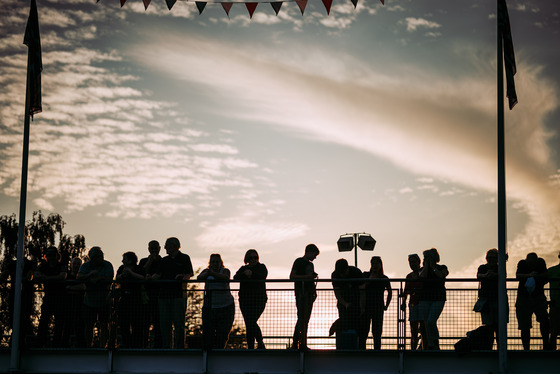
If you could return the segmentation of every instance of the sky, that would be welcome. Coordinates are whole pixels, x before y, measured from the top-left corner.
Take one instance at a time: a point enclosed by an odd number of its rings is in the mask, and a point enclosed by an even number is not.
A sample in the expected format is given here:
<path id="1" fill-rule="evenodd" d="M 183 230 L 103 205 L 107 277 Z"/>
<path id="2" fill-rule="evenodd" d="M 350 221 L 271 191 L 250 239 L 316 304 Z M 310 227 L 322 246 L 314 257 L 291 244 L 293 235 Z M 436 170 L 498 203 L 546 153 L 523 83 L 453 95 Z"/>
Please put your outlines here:
<path id="1" fill-rule="evenodd" d="M 31 123 L 27 217 L 35 210 L 60 213 L 66 222 L 65 234 L 84 234 L 87 246 L 101 245 L 107 260 L 118 266 L 123 252 L 132 251 L 145 258 L 149 241 L 176 236 L 196 268 L 206 266 L 210 253 L 221 253 L 227 267 L 237 270 L 247 249 L 257 248 L 271 278 L 287 278 L 294 259 L 302 255 L 306 244 L 315 242 L 322 252 L 314 263 L 320 278 L 329 278 L 338 257 L 354 262 L 353 252 L 338 253 L 336 243 L 341 234 L 368 232 L 378 241 L 373 253 L 359 250 L 358 267 L 367 271 L 371 255 L 382 256 L 386 275 L 402 279 L 408 272 L 407 255 L 436 246 L 452 278 L 474 277 L 487 249 L 497 247 L 497 167 L 496 0 L 413 0 L 360 1 L 355 9 L 351 1 L 335 0 L 328 16 L 320 0 L 309 0 L 303 17 L 295 2 L 285 2 L 277 17 L 269 3 L 259 4 L 251 20 L 244 4 L 234 3 L 228 18 L 219 3 L 209 3 L 200 16 L 194 2 L 178 1 L 170 12 L 162 0 L 154 0 L 146 11 L 141 0 L 128 0 L 122 9 L 118 0 L 37 0 L 43 53 L 43 110 Z M 514 274 L 517 261 L 533 250 L 553 266 L 560 250 L 560 107 L 560 3 L 555 0 L 508 0 L 517 65 L 516 84 L 519 104 L 505 115 L 509 274 Z M 27 46 L 22 44 L 30 2 L 13 0 L 0 9 L 0 215 L 18 213 L 19 207 Z"/>

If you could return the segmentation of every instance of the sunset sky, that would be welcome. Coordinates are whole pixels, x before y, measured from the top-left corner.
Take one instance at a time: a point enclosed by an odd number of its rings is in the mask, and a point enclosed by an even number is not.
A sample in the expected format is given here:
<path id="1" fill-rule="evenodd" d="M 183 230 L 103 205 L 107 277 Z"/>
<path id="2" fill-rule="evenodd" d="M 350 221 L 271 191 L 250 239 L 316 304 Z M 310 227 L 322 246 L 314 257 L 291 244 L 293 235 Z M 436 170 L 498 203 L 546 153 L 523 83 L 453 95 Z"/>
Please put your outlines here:
<path id="1" fill-rule="evenodd" d="M 257 249 L 272 278 L 287 278 L 293 260 L 302 254 L 306 243 L 316 243 L 322 252 L 315 262 L 320 278 L 329 278 L 337 258 L 344 257 L 353 263 L 352 253 L 337 253 L 336 242 L 342 233 L 369 232 L 378 242 L 373 254 L 381 256 L 388 276 L 404 277 L 408 271 L 407 256 L 436 246 L 452 277 L 473 277 L 487 249 L 497 246 L 496 165 L 496 0 L 386 0 L 385 7 L 377 0 L 360 0 L 356 9 L 349 0 L 335 0 L 329 16 L 320 0 L 310 0 L 303 16 L 295 2 L 285 2 L 277 17 L 269 3 L 259 4 L 251 20 L 244 4 L 233 4 L 229 19 L 219 3 L 209 3 L 200 16 L 194 2 L 178 1 L 170 12 L 162 0 L 153 0 L 146 12 L 141 0 L 128 0 L 122 9 L 119 0 L 37 0 L 43 51 L 43 110 L 31 124 L 27 216 L 35 210 L 60 213 L 67 223 L 65 233 L 85 235 L 87 246 L 100 245 L 116 268 L 123 252 L 131 250 L 145 258 L 149 240 L 177 236 L 196 267 L 205 267 L 210 253 L 220 252 L 229 268 L 237 270 L 248 247 Z M 518 71 L 516 79 L 519 104 L 506 114 L 509 275 L 519 259 L 534 250 L 554 265 L 560 248 L 560 100 L 560 3 L 556 0 L 508 0 Z M 0 6 L 0 215 L 18 213 L 19 203 L 27 46 L 22 44 L 30 1 L 11 1 Z M 372 253 L 359 251 L 359 267 L 366 271 Z"/>

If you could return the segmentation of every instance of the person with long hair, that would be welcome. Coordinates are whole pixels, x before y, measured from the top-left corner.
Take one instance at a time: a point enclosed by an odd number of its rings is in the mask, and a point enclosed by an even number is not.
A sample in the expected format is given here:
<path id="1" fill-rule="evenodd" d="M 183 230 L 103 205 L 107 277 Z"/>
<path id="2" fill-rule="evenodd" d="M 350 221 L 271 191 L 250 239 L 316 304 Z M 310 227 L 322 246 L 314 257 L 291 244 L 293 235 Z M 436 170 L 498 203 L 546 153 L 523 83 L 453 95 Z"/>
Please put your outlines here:
<path id="1" fill-rule="evenodd" d="M 440 260 L 440 256 L 436 248 L 431 248 L 423 252 L 423 267 L 419 274 L 424 283 L 419 296 L 421 313 L 426 327 L 427 350 L 439 350 L 439 331 L 437 326 L 437 322 L 443 310 L 445 304 L 446 298 L 445 279 L 449 273 L 447 266 L 438 264 Z"/>
<path id="2" fill-rule="evenodd" d="M 204 341 L 207 348 L 216 348 L 221 349 L 225 348 L 233 325 L 235 311 L 234 300 L 230 290 L 230 270 L 225 267 L 220 254 L 215 253 L 210 255 L 209 263 L 208 267 L 201 272 L 197 278 L 199 280 L 205 280 L 205 295 L 202 313 Z"/>
<path id="3" fill-rule="evenodd" d="M 381 350 L 381 340 L 383 325 L 384 310 L 387 310 L 392 299 L 392 289 L 388 278 L 384 273 L 382 259 L 378 256 L 373 256 L 370 261 L 370 272 L 364 272 L 364 278 L 369 280 L 365 282 L 365 310 L 363 316 L 363 324 L 359 338 L 359 349 L 365 349 L 370 323 L 374 344 L 374 350 Z M 385 300 L 385 290 L 388 294 Z"/>
<path id="4" fill-rule="evenodd" d="M 412 271 L 406 276 L 405 286 L 402 298 L 401 310 L 405 311 L 407 297 L 410 296 L 408 305 L 409 315 L 409 321 L 411 333 L 411 350 L 415 350 L 423 347 L 418 347 L 420 340 L 420 336 L 422 336 L 422 345 L 425 341 L 426 337 L 424 322 L 421 313 L 419 303 L 419 293 L 422 287 L 422 283 L 419 279 L 419 275 L 421 267 L 421 258 L 416 254 L 412 254 L 408 256 L 409 267 Z"/>
<path id="5" fill-rule="evenodd" d="M 265 265 L 259 262 L 259 257 L 258 252 L 254 249 L 250 249 L 245 253 L 244 260 L 244 265 L 237 271 L 233 278 L 240 281 L 239 292 L 239 306 L 245 322 L 246 328 L 247 349 L 254 349 L 255 340 L 256 340 L 258 349 L 265 349 L 262 333 L 260 328 L 257 323 L 258 320 L 264 311 L 267 302 L 266 285 L 264 281 L 268 275 L 268 271 Z"/>

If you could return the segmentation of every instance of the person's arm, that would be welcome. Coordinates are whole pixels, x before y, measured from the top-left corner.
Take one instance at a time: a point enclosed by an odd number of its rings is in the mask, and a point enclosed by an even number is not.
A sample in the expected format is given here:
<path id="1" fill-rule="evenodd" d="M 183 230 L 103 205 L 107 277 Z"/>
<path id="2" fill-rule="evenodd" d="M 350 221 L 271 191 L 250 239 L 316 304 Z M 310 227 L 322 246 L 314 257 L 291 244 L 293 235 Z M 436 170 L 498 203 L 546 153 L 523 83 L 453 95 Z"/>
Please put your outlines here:
<path id="1" fill-rule="evenodd" d="M 186 262 L 184 266 L 183 273 L 176 275 L 175 279 L 182 280 L 189 280 L 194 274 L 194 273 L 191 261 L 189 256 L 185 254 L 186 258 Z"/>
<path id="2" fill-rule="evenodd" d="M 384 307 L 384 310 L 387 310 L 391 302 L 392 298 L 392 288 L 389 279 L 387 279 L 386 287 L 385 287 L 387 291 L 387 296 L 386 303 Z"/>
<path id="3" fill-rule="evenodd" d="M 217 272 L 211 271 L 211 275 L 212 275 L 216 278 L 214 279 L 223 280 L 229 280 L 231 276 L 230 271 L 229 269 L 225 268 L 223 268 L 221 272 Z"/>
<path id="4" fill-rule="evenodd" d="M 267 278 L 268 272 L 267 267 L 263 264 L 257 264 L 259 265 L 253 267 L 253 269 L 251 269 L 252 273 L 251 278 L 254 279 L 258 279 L 263 280 Z"/>
<path id="5" fill-rule="evenodd" d="M 244 266 L 243 266 L 239 268 L 239 269 L 236 273 L 233 278 L 235 280 L 240 280 L 247 279 L 247 277 L 245 273 L 246 268 L 248 267 Z"/>
<path id="6" fill-rule="evenodd" d="M 438 278 L 446 278 L 449 273 L 448 269 L 447 268 L 445 265 L 440 265 L 442 266 L 435 266 L 433 267 L 433 271 L 434 275 Z"/>

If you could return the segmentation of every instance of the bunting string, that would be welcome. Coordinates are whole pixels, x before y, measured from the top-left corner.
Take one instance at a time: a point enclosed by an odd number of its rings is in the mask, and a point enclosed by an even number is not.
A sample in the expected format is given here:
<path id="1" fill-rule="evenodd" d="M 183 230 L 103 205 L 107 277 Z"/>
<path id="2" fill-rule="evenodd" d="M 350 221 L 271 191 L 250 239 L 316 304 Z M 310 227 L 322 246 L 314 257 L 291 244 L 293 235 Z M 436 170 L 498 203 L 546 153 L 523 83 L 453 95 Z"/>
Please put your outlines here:
<path id="1" fill-rule="evenodd" d="M 202 1 L 192 0 L 165 0 L 168 9 L 171 10 L 177 1 L 188 2 L 194 2 L 199 12 L 200 16 L 208 3 L 215 4 L 220 4 L 228 17 L 233 4 L 244 4 L 251 19 L 256 9 L 259 4 L 270 4 L 277 17 L 281 8 L 284 3 L 291 3 L 295 2 L 298 6 L 303 16 L 308 0 L 293 0 L 271 1 L 253 1 L 235 0 L 231 1 L 211 0 Z M 325 8 L 327 15 L 330 15 L 330 10 L 334 0 L 321 0 Z M 142 0 L 146 11 L 147 10 L 152 0 Z M 356 9 L 358 0 L 350 0 Z M 124 6 L 127 0 L 120 0 L 121 7 Z M 381 4 L 385 6 L 385 0 L 380 0 Z M 95 0 L 98 4 L 100 0 Z"/>

